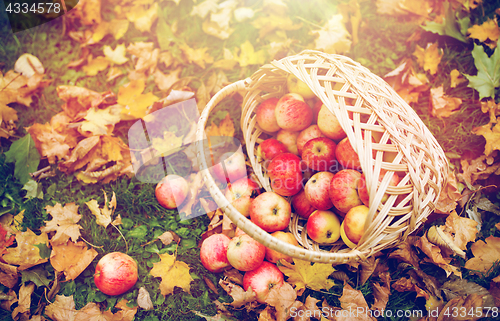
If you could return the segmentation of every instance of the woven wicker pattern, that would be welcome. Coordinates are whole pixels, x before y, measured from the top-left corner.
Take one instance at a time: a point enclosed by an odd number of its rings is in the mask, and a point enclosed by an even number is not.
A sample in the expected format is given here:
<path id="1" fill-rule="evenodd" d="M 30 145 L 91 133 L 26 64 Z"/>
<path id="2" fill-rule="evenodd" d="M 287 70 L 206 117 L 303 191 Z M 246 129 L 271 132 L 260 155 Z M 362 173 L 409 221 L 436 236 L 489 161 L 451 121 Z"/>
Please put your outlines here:
<path id="1" fill-rule="evenodd" d="M 215 95 L 203 111 L 198 125 L 197 140 L 203 139 L 203 133 L 209 113 L 222 99 L 238 90 L 245 88 L 247 92 L 243 103 L 241 125 L 249 158 L 258 180 L 267 191 L 271 191 L 269 176 L 254 153 L 258 144 L 269 136 L 256 125 L 255 109 L 264 100 L 273 97 L 280 97 L 286 93 L 286 78 L 290 73 L 306 83 L 329 110 L 335 114 L 355 150 L 358 154 L 370 196 L 370 209 L 365 227 L 365 234 L 355 249 L 348 248 L 340 241 L 332 246 L 325 247 L 310 240 L 304 227 L 305 221 L 294 215 L 289 228 L 303 248 L 296 247 L 272 237 L 235 210 L 217 186 L 207 170 L 204 174 L 204 179 L 215 201 L 237 226 L 266 246 L 296 258 L 317 262 L 345 263 L 365 258 L 404 239 L 424 222 L 426 218 L 433 210 L 448 174 L 448 162 L 439 144 L 411 107 L 382 79 L 347 57 L 314 51 L 304 51 L 297 55 L 288 57 L 261 67 L 251 78 L 228 86 Z M 397 186 L 389 186 L 390 175 L 396 171 L 401 180 Z M 199 160 L 204 161 L 203 148 L 199 148 Z M 379 183 L 381 169 L 387 172 Z M 385 193 L 389 196 L 386 202 L 381 201 Z"/>

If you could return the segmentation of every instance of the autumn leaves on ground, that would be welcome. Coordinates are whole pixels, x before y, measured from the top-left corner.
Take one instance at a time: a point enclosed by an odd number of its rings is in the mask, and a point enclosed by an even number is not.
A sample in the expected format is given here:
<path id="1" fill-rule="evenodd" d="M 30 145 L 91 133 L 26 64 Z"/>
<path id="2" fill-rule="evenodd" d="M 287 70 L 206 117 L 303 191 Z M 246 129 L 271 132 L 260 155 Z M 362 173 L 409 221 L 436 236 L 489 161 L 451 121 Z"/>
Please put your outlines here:
<path id="1" fill-rule="evenodd" d="M 313 1 L 175 0 L 113 1 L 81 0 L 65 17 L 14 35 L 5 24 L 0 35 L 0 130 L 1 144 L 0 277 L 2 318 L 18 320 L 305 320 L 355 320 L 350 311 L 372 311 L 357 315 L 356 320 L 380 319 L 463 320 L 496 319 L 500 302 L 500 215 L 498 188 L 500 171 L 499 86 L 499 2 L 482 0 L 387 0 Z M 305 48 L 348 55 L 385 79 L 416 111 L 437 138 L 449 158 L 452 171 L 436 209 L 424 226 L 394 248 L 380 252 L 361 262 L 334 266 L 297 260 L 280 266 L 286 281 L 283 287 L 271 290 L 265 304 L 255 302 L 255 294 L 242 288 L 242 274 L 233 269 L 219 274 L 209 273 L 200 263 L 198 245 L 203 238 L 215 233 L 234 234 L 235 226 L 220 210 L 213 211 L 213 201 L 196 171 L 198 164 L 168 155 L 172 166 L 191 182 L 191 199 L 178 211 L 194 218 L 180 222 L 178 212 L 163 209 L 154 198 L 154 184 L 138 181 L 133 164 L 152 164 L 154 152 L 172 150 L 193 142 L 196 123 L 178 106 L 165 121 L 168 129 L 153 139 L 150 147 L 131 151 L 128 131 L 133 123 L 162 108 L 194 97 L 200 112 L 214 94 L 226 85 L 247 77 L 269 61 L 298 53 Z M 116 250 L 130 254 L 139 265 L 139 281 L 129 292 L 119 296 L 108 296 L 97 290 L 92 277 L 99 257 Z M 206 135 L 235 137 L 244 141 L 239 125 L 243 91 L 223 101 L 210 115 Z M 397 311 L 403 311 L 403 318 L 396 318 Z"/>

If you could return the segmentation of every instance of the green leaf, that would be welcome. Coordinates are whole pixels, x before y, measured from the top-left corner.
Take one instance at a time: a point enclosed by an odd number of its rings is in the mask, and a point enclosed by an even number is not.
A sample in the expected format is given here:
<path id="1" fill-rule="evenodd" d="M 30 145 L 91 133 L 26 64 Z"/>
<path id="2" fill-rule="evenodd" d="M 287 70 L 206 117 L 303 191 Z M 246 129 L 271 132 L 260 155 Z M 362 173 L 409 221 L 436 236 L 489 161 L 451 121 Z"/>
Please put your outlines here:
<path id="1" fill-rule="evenodd" d="M 171 48 L 171 42 L 178 42 L 178 38 L 174 35 L 170 27 L 166 21 L 166 16 L 160 6 L 158 9 L 158 16 L 156 28 L 156 32 L 157 40 L 159 44 L 161 51 L 169 51 Z"/>
<path id="2" fill-rule="evenodd" d="M 29 199 L 32 198 L 38 198 L 43 199 L 43 192 L 41 184 L 32 179 L 31 179 L 25 184 L 24 185 L 22 189 L 23 189 L 27 191 L 26 195 L 24 197 Z"/>
<path id="3" fill-rule="evenodd" d="M 49 247 L 44 243 L 38 243 L 40 244 L 35 244 L 34 246 L 39 248 L 39 252 L 40 256 L 42 259 L 46 259 L 50 258 L 51 251 Z"/>
<path id="4" fill-rule="evenodd" d="M 42 286 L 49 287 L 50 285 L 51 280 L 48 279 L 48 271 L 41 267 L 37 267 L 33 269 L 20 271 L 22 278 L 21 283 L 32 281 L 38 287 Z"/>
<path id="5" fill-rule="evenodd" d="M 495 88 L 500 86 L 500 51 L 498 47 L 500 44 L 500 39 L 497 43 L 497 48 L 490 58 L 484 51 L 483 46 L 474 44 L 474 48 L 472 51 L 472 57 L 473 55 L 475 65 L 478 71 L 477 76 L 465 75 L 469 81 L 468 87 L 476 89 L 479 93 L 481 99 L 487 97 L 495 98 Z"/>
<path id="6" fill-rule="evenodd" d="M 22 138 L 14 142 L 11 146 L 9 150 L 5 154 L 6 158 L 6 162 L 15 162 L 15 169 L 14 174 L 17 179 L 24 185 L 29 181 L 31 177 L 29 174 L 34 172 L 37 170 L 40 160 L 40 156 L 36 148 L 33 139 L 29 133 Z"/>
<path id="7" fill-rule="evenodd" d="M 467 31 L 468 27 L 470 24 L 470 20 L 468 17 L 466 18 L 459 19 L 457 25 L 457 20 L 455 15 L 451 7 L 448 2 L 445 2 L 444 7 L 445 7 L 446 15 L 444 19 L 442 25 L 435 22 L 427 22 L 425 26 L 421 26 L 424 30 L 442 35 L 449 36 L 454 38 L 460 41 L 467 43 L 467 39 L 462 32 L 463 30 Z"/>
<path id="8" fill-rule="evenodd" d="M 126 234 L 126 237 L 129 237 L 143 239 L 147 234 L 148 228 L 144 224 L 133 229 Z"/>

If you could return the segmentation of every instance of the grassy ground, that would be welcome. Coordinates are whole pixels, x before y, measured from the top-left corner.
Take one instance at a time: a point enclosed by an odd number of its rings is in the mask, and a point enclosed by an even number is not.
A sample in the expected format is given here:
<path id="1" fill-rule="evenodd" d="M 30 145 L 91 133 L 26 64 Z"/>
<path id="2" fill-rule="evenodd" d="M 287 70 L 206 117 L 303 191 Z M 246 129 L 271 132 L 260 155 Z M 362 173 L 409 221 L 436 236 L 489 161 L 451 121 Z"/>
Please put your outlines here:
<path id="1" fill-rule="evenodd" d="M 218 312 L 213 301 L 230 302 L 231 298 L 217 285 L 217 294 L 207 286 L 206 278 L 216 285 L 221 275 L 210 273 L 201 265 L 197 246 L 209 223 L 207 215 L 181 222 L 176 211 L 167 210 L 159 206 L 154 196 L 154 185 L 142 183 L 135 178 L 122 178 L 105 185 L 83 185 L 73 176 L 56 171 L 56 176 L 42 180 L 43 198 L 24 199 L 23 187 L 14 177 L 14 164 L 5 162 L 4 152 L 9 149 L 11 141 L 2 138 L 0 148 L 0 178 L 1 214 L 25 211 L 23 227 L 38 230 L 49 218 L 45 206 L 75 202 L 82 215 L 82 237 L 94 247 L 100 256 L 74 281 L 62 282 L 58 294 L 73 295 L 78 310 L 89 302 L 99 302 L 111 309 L 122 297 L 134 303 L 140 287 L 145 285 L 156 308 L 152 312 L 139 309 L 135 320 L 206 320 L 192 311 L 211 316 Z M 44 123 L 61 110 L 62 101 L 57 97 L 56 88 L 61 85 L 76 85 L 100 92 L 115 90 L 127 81 L 125 76 L 107 83 L 104 72 L 89 78 L 83 71 L 65 68 L 68 63 L 79 58 L 80 50 L 64 32 L 61 19 L 20 33 L 12 34 L 0 15 L 0 67 L 3 72 L 12 69 L 17 58 L 26 51 L 44 60 L 47 78 L 53 81 L 29 106 L 15 105 L 19 115 L 17 138 L 26 135 L 25 127 L 36 123 Z M 453 68 L 471 75 L 475 71 L 470 46 L 439 38 L 441 46 L 444 50 L 440 74 L 433 79 L 432 87 L 444 84 L 448 94 L 463 100 L 460 111 L 444 121 L 430 116 L 428 95 L 423 95 L 413 107 L 446 151 L 458 155 L 481 155 L 484 148 L 484 137 L 470 134 L 473 128 L 488 122 L 488 116 L 480 111 L 476 92 L 465 83 L 449 90 L 449 73 Z M 417 44 L 423 46 L 438 39 L 433 33 L 423 33 L 420 40 L 407 44 L 406 40 L 419 28 L 415 23 L 392 17 L 379 18 L 374 1 L 360 1 L 363 20 L 359 42 L 347 54 L 381 76 L 394 69 L 402 59 L 411 57 Z M 172 1 L 163 3 L 167 19 L 177 20 L 177 37 L 185 40 L 188 45 L 207 47 L 211 55 L 221 59 L 223 46 L 230 48 L 238 46 L 249 38 L 258 48 L 258 29 L 238 24 L 233 36 L 223 42 L 203 35 L 200 19 L 192 19 L 189 14 L 192 3 L 178 7 Z M 93 272 L 98 259 L 104 254 L 113 251 L 126 252 L 139 262 L 139 281 L 135 289 L 119 297 L 109 297 L 98 291 L 93 282 Z M 159 279 L 149 275 L 152 264 L 159 261 L 158 254 L 176 252 L 179 260 L 186 262 L 191 268 L 191 293 L 187 294 L 179 289 L 165 298 L 159 291 Z M 319 1 L 323 6 L 310 5 L 304 9 L 300 1 L 289 3 L 290 15 L 296 23 L 305 23 L 302 29 L 287 32 L 289 37 L 300 40 L 291 45 L 290 55 L 304 49 L 314 25 L 323 24 L 336 10 L 335 5 Z M 103 190 L 108 196 L 115 192 L 119 201 L 115 213 L 121 215 L 123 222 L 118 231 L 110 226 L 105 229 L 97 224 L 85 202 L 95 198 L 100 205 L 104 203 Z M 425 300 L 417 297 L 415 291 L 390 295 L 387 310 L 424 310 Z M 229 112 L 235 124 L 239 123 L 238 101 L 229 100 L 216 109 L 209 120 L 218 123 Z M 339 298 L 342 294 L 343 285 L 338 282 L 327 294 L 306 289 L 303 298 L 311 295 L 319 299 L 326 299 L 331 305 L 340 306 Z M 345 267 L 339 267 L 363 293 L 369 305 L 375 301 L 369 281 L 362 286 L 358 284 L 358 275 Z M 242 79 L 252 74 L 259 66 L 242 67 L 225 72 L 230 82 Z M 205 81 L 211 67 L 205 71 L 194 65 L 184 65 L 180 77 L 196 76 Z M 183 239 L 179 246 L 173 244 L 166 246 L 155 239 L 165 231 L 174 231 Z M 485 212 L 482 237 L 500 234 L 493 226 L 499 218 Z M 407 274 L 412 268 L 399 266 L 395 259 L 386 259 L 393 279 Z M 256 311 L 233 310 L 235 320 L 253 320 L 259 318 Z M 500 272 L 498 265 L 489 276 L 480 278 L 466 273 L 465 277 L 485 286 Z M 143 33 L 133 29 L 126 34 L 127 42 L 152 41 Z M 55 276 L 52 266 L 47 263 L 37 267 L 40 273 L 52 281 Z M 424 266 L 424 272 L 443 279 L 443 271 L 430 264 Z M 44 304 L 45 287 L 38 287 L 31 301 Z M 129 123 L 123 122 L 114 132 L 125 140 Z M 114 47 L 119 43 L 109 36 L 102 43 Z M 8 321 L 11 312 L 0 310 L 0 318 Z M 102 51 L 101 45 L 90 48 L 93 54 L 100 55 Z M 260 1 L 247 1 L 248 6 L 258 8 Z M 145 90 L 161 95 L 152 84 Z M 499 203 L 500 195 L 491 194 L 491 201 Z M 39 168 L 49 165 L 45 159 L 41 161 Z M 7 288 L 0 284 L 0 291 L 7 292 Z M 371 281 L 379 281 L 375 275 Z M 241 134 L 237 126 L 237 136 Z"/>

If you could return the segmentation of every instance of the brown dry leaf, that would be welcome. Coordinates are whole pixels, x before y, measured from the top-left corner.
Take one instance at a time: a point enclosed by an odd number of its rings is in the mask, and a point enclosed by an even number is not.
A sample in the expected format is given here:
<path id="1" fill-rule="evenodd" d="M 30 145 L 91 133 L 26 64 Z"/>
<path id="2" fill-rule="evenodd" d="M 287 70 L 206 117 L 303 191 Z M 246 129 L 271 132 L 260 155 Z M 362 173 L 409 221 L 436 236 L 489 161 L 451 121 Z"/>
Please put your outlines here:
<path id="1" fill-rule="evenodd" d="M 98 254 L 94 249 L 88 249 L 85 243 L 81 241 L 77 243 L 74 243 L 69 241 L 64 244 L 52 244 L 52 251 L 50 257 L 51 264 L 56 271 L 63 272 L 66 277 L 66 281 L 73 280 L 83 272 Z"/>
<path id="2" fill-rule="evenodd" d="M 351 35 L 347 30 L 343 21 L 345 20 L 342 14 L 338 14 L 331 17 L 321 29 L 310 31 L 314 35 L 318 35 L 317 39 L 316 37 L 314 48 L 323 51 L 327 53 L 336 54 L 342 54 L 348 52 L 350 49 L 352 44 Z"/>
<path id="3" fill-rule="evenodd" d="M 293 312 L 295 316 L 293 319 L 295 321 L 309 321 L 312 317 L 316 319 L 321 319 L 324 314 L 322 310 L 318 308 L 317 304 L 320 300 L 314 298 L 309 295 L 303 304 L 301 301 L 295 301 L 293 305 L 290 307 L 290 311 L 293 307 L 294 311 Z"/>
<path id="4" fill-rule="evenodd" d="M 136 307 L 132 308 L 126 307 L 127 300 L 123 299 L 117 303 L 115 307 L 121 310 L 113 314 L 111 310 L 101 311 L 97 304 L 91 302 L 86 304 L 82 309 L 78 310 L 74 318 L 74 321 L 131 321 L 133 320 L 138 308 Z"/>
<path id="5" fill-rule="evenodd" d="M 333 280 L 328 279 L 328 276 L 335 271 L 331 264 L 315 263 L 311 266 L 310 262 L 297 259 L 293 259 L 294 264 L 293 265 L 283 260 L 280 262 L 284 265 L 279 267 L 280 271 L 284 273 L 288 277 L 287 282 L 288 282 L 295 286 L 295 290 L 298 292 L 306 287 L 318 291 L 325 289 L 330 289 L 334 284 Z"/>
<path id="6" fill-rule="evenodd" d="M 184 203 L 182 207 L 178 210 L 179 214 L 184 212 L 185 217 L 189 217 L 192 213 L 192 209 L 193 205 L 199 201 L 198 195 L 204 186 L 203 180 L 200 172 L 195 173 L 197 174 L 193 173 L 187 178 L 187 182 L 190 190 L 189 199 L 188 201 Z"/>
<path id="7" fill-rule="evenodd" d="M 113 94 L 107 93 L 101 94 L 83 87 L 73 86 L 58 86 L 56 90 L 59 98 L 66 102 L 61 107 L 72 120 L 83 118 L 87 114 L 87 110 L 92 107 L 96 108 L 109 96 Z"/>
<path id="8" fill-rule="evenodd" d="M 413 102 L 418 102 L 420 94 L 429 88 L 427 77 L 422 73 L 420 74 L 416 73 L 412 59 L 406 59 L 395 69 L 384 76 L 384 78 L 406 102 L 409 104 Z"/>
<path id="9" fill-rule="evenodd" d="M 465 268 L 471 270 L 472 273 L 481 273 L 485 274 L 489 272 L 494 263 L 499 260 L 500 256 L 500 238 L 491 235 L 485 239 L 486 243 L 482 240 L 478 240 L 472 245 L 471 250 L 474 256 L 465 263 Z"/>
<path id="10" fill-rule="evenodd" d="M 49 260 L 40 256 L 40 251 L 38 246 L 44 245 L 48 247 L 49 243 L 47 234 L 43 232 L 41 235 L 37 235 L 29 229 L 26 231 L 17 233 L 16 236 L 17 247 L 12 248 L 7 248 L 6 253 L 1 257 L 7 264 L 19 265 L 18 270 L 24 270 L 36 265 L 43 263 Z"/>
<path id="11" fill-rule="evenodd" d="M 458 216 L 455 210 L 447 217 L 445 225 L 446 226 L 444 231 L 454 234 L 454 244 L 462 250 L 466 251 L 466 247 L 468 242 L 473 242 L 476 240 L 476 236 L 478 232 L 477 226 L 478 224 L 477 222 L 471 219 L 463 217 Z"/>
<path id="12" fill-rule="evenodd" d="M 362 285 L 371 277 L 377 266 L 380 261 L 380 259 L 379 259 L 374 256 L 370 256 L 367 260 L 364 260 L 360 262 L 361 267 L 359 271 L 360 277 L 360 284 Z"/>
<path id="13" fill-rule="evenodd" d="M 437 72 L 438 66 L 444 53 L 438 47 L 438 41 L 432 44 L 428 43 L 425 49 L 417 45 L 414 53 L 413 54 L 417 59 L 419 66 L 424 68 L 425 71 L 429 71 L 430 75 L 435 75 Z"/>
<path id="14" fill-rule="evenodd" d="M 482 126 L 473 128 L 472 133 L 476 135 L 481 135 L 485 138 L 486 142 L 484 153 L 488 157 L 492 152 L 496 150 L 500 150 L 500 121 L 495 124 L 489 123 Z"/>
<path id="15" fill-rule="evenodd" d="M 8 311 L 12 311 L 11 307 L 14 303 L 18 302 L 17 294 L 14 290 L 10 289 L 9 290 L 6 294 L 8 297 L 3 300 L 0 301 L 0 307 Z"/>
<path id="16" fill-rule="evenodd" d="M 290 308 L 295 301 L 297 297 L 297 293 L 288 282 L 284 282 L 282 286 L 278 288 L 274 287 L 270 290 L 266 298 L 265 297 L 265 302 L 276 309 L 276 313 L 277 321 L 283 321 L 287 320 L 290 312 Z"/>
<path id="17" fill-rule="evenodd" d="M 233 269 L 224 271 L 224 275 L 228 280 L 240 285 L 244 284 L 243 283 L 243 274 L 239 273 L 241 272 L 237 270 L 233 268 Z"/>
<path id="18" fill-rule="evenodd" d="M 467 30 L 470 38 L 477 39 L 481 42 L 486 43 L 492 50 L 496 47 L 498 39 L 500 35 L 500 28 L 498 27 L 498 23 L 496 17 L 493 19 L 489 19 L 484 22 L 480 25 L 474 25 Z"/>
<path id="19" fill-rule="evenodd" d="M 481 111 L 484 113 L 489 113 L 490 119 L 489 123 L 496 123 L 497 121 L 497 116 L 500 116 L 500 103 L 496 104 L 494 100 L 490 99 L 486 101 L 481 101 Z"/>
<path id="20" fill-rule="evenodd" d="M 150 31 L 153 23 L 157 20 L 158 4 L 156 1 L 149 6 L 147 5 L 142 5 L 138 4 L 133 6 L 133 7 L 126 11 L 126 16 L 129 21 L 134 23 L 136 29 L 142 32 Z"/>
<path id="21" fill-rule="evenodd" d="M 160 239 L 163 245 L 168 245 L 173 241 L 175 240 L 178 244 L 180 240 L 180 237 L 176 234 L 174 232 L 168 231 L 166 233 L 165 231 L 162 235 L 158 236 L 158 239 Z"/>
<path id="22" fill-rule="evenodd" d="M 194 63 L 203 69 L 205 69 L 206 64 L 210 64 L 214 62 L 214 58 L 206 51 L 210 48 L 204 47 L 206 48 L 200 48 L 194 49 L 190 47 L 186 44 L 185 43 L 180 46 L 180 48 L 184 54 L 185 60 L 186 58 L 188 64 Z"/>
<path id="23" fill-rule="evenodd" d="M 81 122 L 81 126 L 79 128 L 80 133 L 85 136 L 98 135 L 111 135 L 114 129 L 115 124 L 117 124 L 121 119 L 120 114 L 121 110 L 121 106 L 117 105 L 113 105 L 108 107 L 104 109 L 99 109 L 93 108 L 89 109 L 87 113 L 84 117 L 85 120 Z"/>
<path id="24" fill-rule="evenodd" d="M 132 55 L 138 57 L 135 67 L 135 72 L 139 74 L 144 74 L 148 72 L 152 74 L 156 68 L 160 53 L 160 48 L 154 48 L 154 42 L 137 42 L 132 44 L 127 47 L 127 51 Z"/>
<path id="25" fill-rule="evenodd" d="M 428 236 L 424 235 L 418 239 L 414 244 L 421 249 L 428 257 L 426 260 L 444 269 L 448 277 L 452 272 L 459 277 L 463 276 L 462 275 L 460 269 L 456 266 L 448 264 L 453 260 L 447 255 L 444 256 L 440 247 L 428 241 L 427 237 Z"/>
<path id="26" fill-rule="evenodd" d="M 64 208 L 59 202 L 54 206 L 47 205 L 45 209 L 52 217 L 52 221 L 45 221 L 46 225 L 40 229 L 42 232 L 49 233 L 55 231 L 57 232 L 51 239 L 51 244 L 64 244 L 70 237 L 73 242 L 76 242 L 80 236 L 80 232 L 81 226 L 77 224 L 82 217 L 78 212 L 78 207 L 80 207 L 73 202 L 65 205 Z"/>
<path id="27" fill-rule="evenodd" d="M 497 152 L 493 152 L 490 156 L 483 155 L 469 162 L 467 159 L 462 159 L 461 162 L 462 169 L 462 173 L 456 175 L 471 188 L 477 180 L 487 179 L 491 174 L 500 175 L 500 162 L 494 162 L 495 156 Z"/>
<path id="28" fill-rule="evenodd" d="M 48 161 L 52 164 L 56 163 L 56 159 L 61 160 L 67 157 L 71 148 L 74 147 L 73 143 L 66 133 L 61 133 L 55 130 L 49 123 L 43 124 L 36 123 L 26 129 L 35 142 L 35 146 L 42 157 L 47 157 Z"/>
<path id="29" fill-rule="evenodd" d="M 418 256 L 413 247 L 413 246 L 418 238 L 409 236 L 406 240 L 402 242 L 397 245 L 395 250 L 394 250 L 389 254 L 389 258 L 394 258 L 400 260 L 409 264 L 418 269 L 420 260 Z"/>
<path id="30" fill-rule="evenodd" d="M 44 74 L 45 70 L 42 64 L 39 59 L 31 54 L 25 53 L 20 56 L 15 63 L 14 68 L 15 71 L 29 78 L 33 76 L 38 73 L 39 74 Z"/>
<path id="31" fill-rule="evenodd" d="M 443 86 L 436 88 L 431 88 L 430 93 L 431 93 L 432 107 L 431 112 L 432 116 L 440 118 L 440 119 L 448 117 L 458 111 L 462 102 L 461 98 L 451 97 L 444 94 Z"/>
<path id="32" fill-rule="evenodd" d="M 150 295 L 146 288 L 144 286 L 139 289 L 139 291 L 138 296 L 136 300 L 139 307 L 140 307 L 145 310 L 152 310 L 154 307 L 150 297 Z"/>
<path id="33" fill-rule="evenodd" d="M 74 302 L 73 295 L 69 296 L 57 295 L 55 300 L 45 308 L 44 313 L 54 321 L 62 321 L 75 320 L 75 317 L 78 312 L 75 308 L 75 304 Z"/>
<path id="34" fill-rule="evenodd" d="M 238 308 L 244 305 L 248 306 L 252 304 L 252 303 L 256 303 L 256 295 L 254 291 L 253 291 L 251 287 L 245 292 L 242 287 L 227 281 L 221 279 L 218 284 L 233 298 L 233 302 L 229 304 L 233 306 L 233 307 Z"/>
<path id="35" fill-rule="evenodd" d="M 481 295 L 475 294 L 471 294 L 466 297 L 457 297 L 451 300 L 443 307 L 437 320 L 438 321 L 475 321 L 481 319 L 484 315 L 481 313 L 478 314 L 474 313 L 460 313 L 460 311 L 482 311 L 483 307 L 483 299 Z M 451 311 L 456 311 L 459 313 L 454 313 Z"/>
<path id="36" fill-rule="evenodd" d="M 83 1 L 79 1 L 78 5 L 74 7 L 74 9 L 70 11 L 72 18 L 76 18 L 83 24 L 88 26 L 100 24 L 102 20 L 101 15 L 101 0 L 85 0 Z"/>
<path id="37" fill-rule="evenodd" d="M 0 283 L 5 286 L 9 288 L 12 288 L 17 285 L 18 279 L 18 270 L 16 266 L 11 265 L 0 262 Z"/>
<path id="38" fill-rule="evenodd" d="M 419 297 L 423 297 L 427 300 L 431 296 L 427 292 L 419 287 L 415 284 L 416 282 L 412 277 L 408 278 L 402 277 L 392 284 L 392 288 L 399 292 L 414 291 L 417 293 L 417 298 Z"/>
<path id="39" fill-rule="evenodd" d="M 164 254 L 159 254 L 161 262 L 153 263 L 153 267 L 150 271 L 151 276 L 163 278 L 162 279 L 160 286 L 161 293 L 165 296 L 172 293 L 175 286 L 182 288 L 185 291 L 189 293 L 190 289 L 190 282 L 193 280 L 189 273 L 190 267 L 185 263 L 181 261 L 177 261 L 175 254 L 170 255 L 166 253 Z"/>
<path id="40" fill-rule="evenodd" d="M 382 285 L 377 282 L 372 282 L 373 289 L 374 303 L 371 307 L 372 310 L 377 310 L 382 312 L 385 309 L 391 293 L 391 277 L 389 272 L 384 272 L 378 275 L 382 281 Z"/>
<path id="41" fill-rule="evenodd" d="M 180 73 L 182 69 L 180 68 L 176 68 L 178 69 L 172 71 L 167 75 L 163 74 L 158 68 L 154 73 L 154 79 L 157 86 L 161 91 L 166 91 L 170 89 L 179 79 L 179 73 Z"/>
<path id="42" fill-rule="evenodd" d="M 462 197 L 462 196 L 458 189 L 456 176 L 451 170 L 448 175 L 447 183 L 441 191 L 437 202 L 435 211 L 438 213 L 448 214 L 455 210 L 457 203 Z"/>
<path id="43" fill-rule="evenodd" d="M 104 205 L 102 209 L 100 209 L 98 204 L 96 200 L 91 200 L 85 203 L 89 208 L 92 213 L 96 216 L 96 223 L 106 228 L 110 224 L 112 223 L 112 216 L 116 208 L 117 203 L 116 196 L 114 192 L 111 200 L 108 204 L 107 194 L 103 191 L 105 200 L 104 201 Z"/>
<path id="44" fill-rule="evenodd" d="M 377 13 L 382 14 L 387 14 L 395 16 L 407 16 L 409 15 L 426 17 L 432 10 L 432 6 L 428 1 L 414 0 L 377 0 L 376 4 L 377 6 Z"/>
<path id="45" fill-rule="evenodd" d="M 339 300 L 341 304 L 342 309 L 348 311 L 362 311 L 364 312 L 354 314 L 352 313 L 339 313 L 339 316 L 337 316 L 337 321 L 350 321 L 354 320 L 365 321 L 371 321 L 377 319 L 369 317 L 369 308 L 363 295 L 360 290 L 354 290 L 348 283 L 344 283 L 343 293 Z"/>
<path id="46" fill-rule="evenodd" d="M 224 87 L 229 84 L 228 78 L 227 77 L 225 73 L 221 70 L 217 70 L 212 72 L 208 79 L 206 83 L 206 89 L 209 94 L 212 95 L 216 94 L 218 92 Z"/>
<path id="47" fill-rule="evenodd" d="M 120 310 L 113 314 L 113 319 L 112 317 L 111 321 L 133 321 L 137 312 L 138 308 L 138 306 L 133 307 L 131 308 L 127 306 L 128 300 L 124 299 L 121 299 L 115 306 L 116 309 Z"/>
<path id="48" fill-rule="evenodd" d="M 32 293 L 34 292 L 35 286 L 34 282 L 29 282 L 27 286 L 24 282 L 21 286 L 19 290 L 19 295 L 18 306 L 13 310 L 12 315 L 12 319 L 16 320 L 20 318 L 24 320 L 28 318 L 30 314 L 31 298 Z M 18 315 L 21 314 L 22 316 Z"/>

